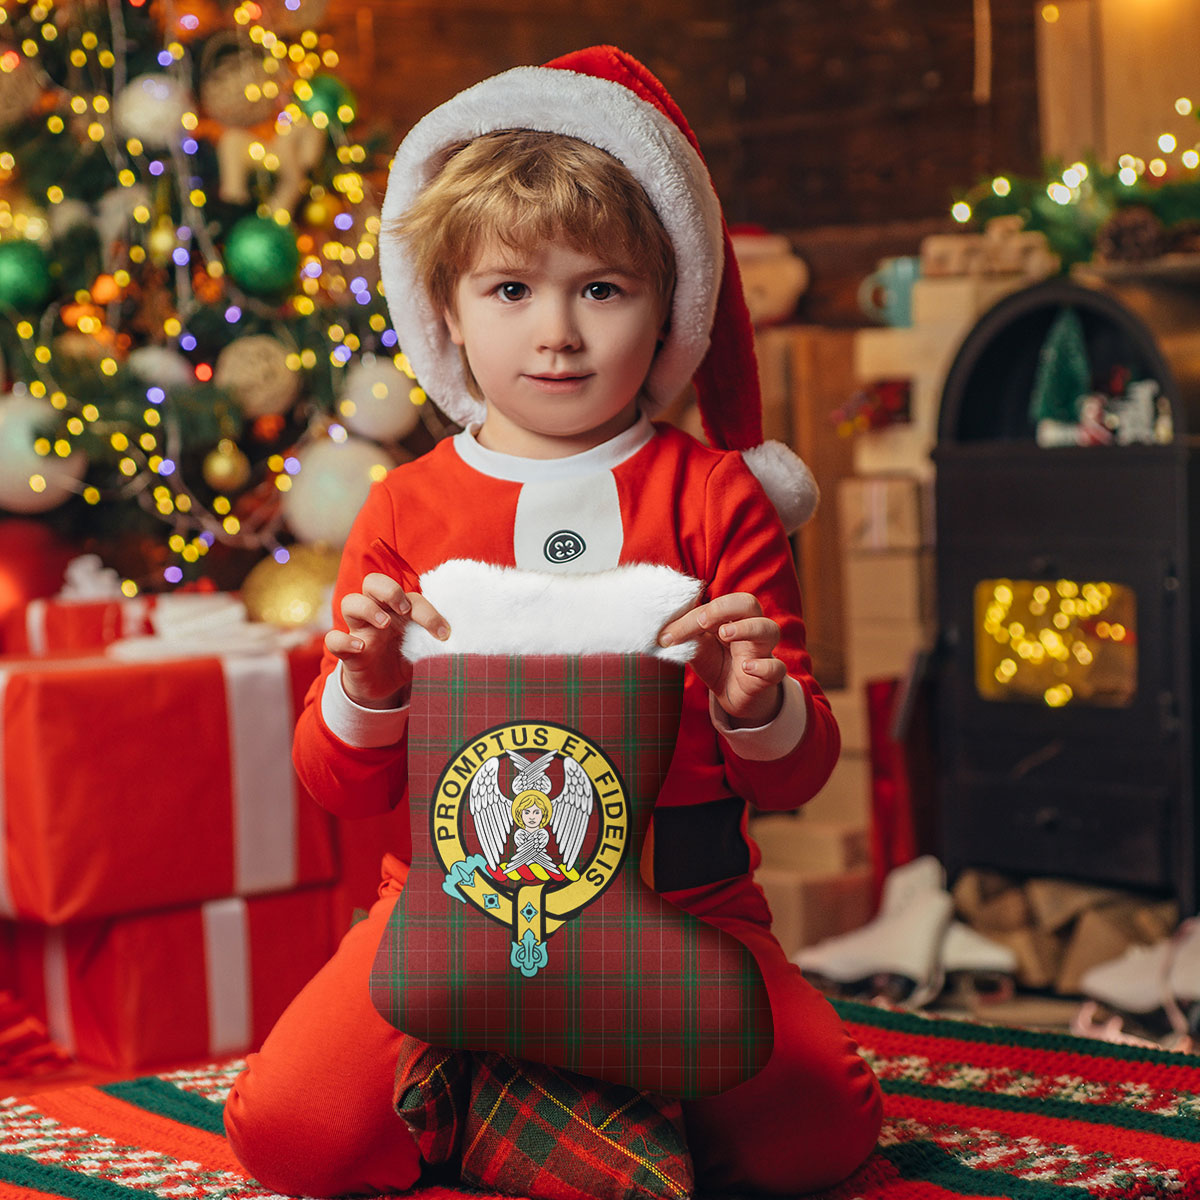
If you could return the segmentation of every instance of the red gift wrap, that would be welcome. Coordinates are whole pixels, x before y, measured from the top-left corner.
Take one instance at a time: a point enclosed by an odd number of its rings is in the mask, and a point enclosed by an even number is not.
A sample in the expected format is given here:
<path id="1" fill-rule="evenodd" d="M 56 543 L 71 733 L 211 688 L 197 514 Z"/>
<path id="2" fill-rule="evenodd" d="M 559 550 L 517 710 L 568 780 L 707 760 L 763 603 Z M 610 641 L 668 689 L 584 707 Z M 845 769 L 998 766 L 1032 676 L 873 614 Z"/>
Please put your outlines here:
<path id="1" fill-rule="evenodd" d="M 52 928 L 23 923 L 15 925 L 15 967 L 19 991 L 28 1009 L 45 1021 L 52 1038 L 82 1061 L 124 1072 L 240 1054 L 258 1046 L 293 997 L 327 960 L 335 946 L 330 887 L 319 887 L 248 899 L 229 898 L 183 908 Z"/>
<path id="2" fill-rule="evenodd" d="M 13 613 L 5 625 L 4 652 L 35 654 L 96 650 L 124 638 L 153 634 L 151 615 L 156 600 L 152 595 L 125 599 L 83 600 L 35 599 Z"/>
<path id="3" fill-rule="evenodd" d="M 36 659 L 0 658 L 0 815 L 5 844 L 0 855 L 0 915 L 52 925 L 182 905 L 230 896 L 275 893 L 338 878 L 338 858 L 333 822 L 294 778 L 290 755 L 294 719 L 319 663 L 320 644 L 311 643 L 288 652 L 127 663 L 99 656 L 46 656 Z"/>

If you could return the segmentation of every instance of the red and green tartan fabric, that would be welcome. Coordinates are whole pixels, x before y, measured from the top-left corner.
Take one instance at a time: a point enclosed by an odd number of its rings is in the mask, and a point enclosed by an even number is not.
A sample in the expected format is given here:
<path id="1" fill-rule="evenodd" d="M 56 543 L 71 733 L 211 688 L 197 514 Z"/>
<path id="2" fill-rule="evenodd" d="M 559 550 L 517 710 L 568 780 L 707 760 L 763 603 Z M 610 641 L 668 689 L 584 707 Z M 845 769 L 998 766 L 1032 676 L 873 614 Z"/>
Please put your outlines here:
<path id="1" fill-rule="evenodd" d="M 679 1101 L 496 1054 L 435 1049 L 405 1037 L 396 1083 L 396 1109 L 416 1138 L 426 1163 L 453 1163 L 464 1184 L 517 1196 L 535 1196 L 542 1200 L 683 1200 L 692 1195 L 694 1180 Z"/>
<path id="2" fill-rule="evenodd" d="M 396 1027 L 435 1047 L 494 1051 L 650 1092 L 686 1097 L 725 1091 L 755 1074 L 767 1062 L 773 1042 L 769 1001 L 751 952 L 735 939 L 662 900 L 640 877 L 640 856 L 655 800 L 675 749 L 684 668 L 647 656 L 599 654 L 584 656 L 445 656 L 415 663 L 408 736 L 413 837 L 413 867 L 380 945 L 370 981 L 375 1007 Z"/>

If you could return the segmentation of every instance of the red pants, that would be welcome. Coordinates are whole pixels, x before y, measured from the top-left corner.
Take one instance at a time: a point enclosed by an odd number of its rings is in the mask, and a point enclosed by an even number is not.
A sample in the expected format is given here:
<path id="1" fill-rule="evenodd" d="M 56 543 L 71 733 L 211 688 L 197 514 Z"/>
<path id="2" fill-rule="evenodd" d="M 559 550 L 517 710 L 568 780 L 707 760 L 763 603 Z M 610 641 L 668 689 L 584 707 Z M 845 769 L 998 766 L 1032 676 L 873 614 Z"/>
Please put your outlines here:
<path id="1" fill-rule="evenodd" d="M 418 1179 L 421 1164 L 416 1146 L 391 1105 L 400 1034 L 377 1014 L 369 998 L 369 975 L 377 945 L 402 886 L 403 866 L 388 855 L 379 898 L 367 918 L 350 929 L 334 956 L 291 1004 L 234 1085 L 225 1107 L 226 1130 L 239 1162 L 266 1187 L 286 1194 L 316 1196 L 407 1189 Z M 882 1117 L 879 1086 L 829 1003 L 803 980 L 764 926 L 745 917 L 723 915 L 729 906 L 722 904 L 722 916 L 705 915 L 748 945 L 763 971 L 774 1019 L 774 1048 L 767 1066 L 750 1080 L 724 1093 L 683 1104 L 697 1181 L 705 1190 L 752 1190 L 787 1194 L 831 1185 L 851 1173 L 874 1147 Z M 747 884 L 747 910 L 762 904 L 758 891 Z"/>

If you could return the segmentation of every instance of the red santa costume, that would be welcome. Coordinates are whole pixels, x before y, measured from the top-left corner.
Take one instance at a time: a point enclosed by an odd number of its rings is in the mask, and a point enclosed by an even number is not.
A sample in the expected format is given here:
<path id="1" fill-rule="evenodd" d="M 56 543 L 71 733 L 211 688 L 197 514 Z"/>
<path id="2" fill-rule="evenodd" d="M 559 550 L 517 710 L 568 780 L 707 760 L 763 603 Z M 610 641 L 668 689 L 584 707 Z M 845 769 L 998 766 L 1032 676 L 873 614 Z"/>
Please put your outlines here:
<path id="1" fill-rule="evenodd" d="M 371 493 L 345 546 L 333 609 L 372 569 L 395 573 L 370 547 L 376 537 L 396 546 L 419 576 L 453 560 L 552 574 L 606 572 L 653 563 L 701 584 L 705 598 L 750 592 L 783 631 L 775 654 L 787 665 L 783 708 L 774 721 L 758 729 L 733 729 L 698 677 L 686 679 L 679 747 L 653 815 L 653 853 L 642 860 L 655 888 L 680 907 L 729 932 L 750 948 L 764 976 L 774 1021 L 774 1050 L 764 1070 L 723 1094 L 687 1101 L 685 1113 L 698 1184 L 792 1194 L 832 1183 L 847 1175 L 873 1147 L 881 1119 L 878 1086 L 828 1003 L 804 981 L 770 934 L 768 906 L 751 876 L 759 855 L 746 834 L 746 808 L 794 809 L 820 790 L 838 756 L 838 729 L 811 670 L 790 546 L 777 509 L 795 526 L 815 503 L 811 478 L 789 451 L 761 446 L 761 420 L 750 326 L 717 201 L 688 126 L 661 85 L 630 57 L 602 46 L 539 68 L 518 68 L 472 88 L 431 113 L 406 137 L 393 166 L 383 220 L 403 212 L 429 179 L 444 145 L 492 130 L 523 127 L 560 132 L 594 143 L 624 162 L 646 190 L 676 248 L 677 278 L 669 333 L 647 380 L 650 408 L 633 427 L 587 452 L 553 460 L 520 459 L 483 448 L 472 433 L 484 410 L 466 391 L 460 359 L 399 246 L 388 242 L 381 266 L 397 332 L 421 383 L 465 429 L 416 461 L 394 469 Z M 313 1195 L 403 1189 L 417 1180 L 421 1160 L 391 1107 L 400 1033 L 374 1012 L 367 982 L 376 947 L 402 884 L 411 847 L 399 846 L 385 860 L 379 901 L 291 1006 L 235 1086 L 225 1109 L 228 1134 L 243 1163 L 268 1187 Z M 295 762 L 306 787 L 331 811 L 349 817 L 378 814 L 406 802 L 406 712 L 360 709 L 344 694 L 336 660 L 328 654 L 296 728 Z M 712 449 L 649 418 L 679 392 L 694 379 Z"/>

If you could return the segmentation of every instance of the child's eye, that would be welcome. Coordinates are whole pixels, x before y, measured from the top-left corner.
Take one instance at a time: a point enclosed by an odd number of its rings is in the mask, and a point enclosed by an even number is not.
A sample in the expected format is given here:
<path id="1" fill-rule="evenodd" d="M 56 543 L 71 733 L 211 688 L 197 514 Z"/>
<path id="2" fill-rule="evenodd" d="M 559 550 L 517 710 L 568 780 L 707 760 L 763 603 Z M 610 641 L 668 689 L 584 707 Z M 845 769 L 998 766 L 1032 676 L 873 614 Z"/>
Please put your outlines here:
<path id="1" fill-rule="evenodd" d="M 501 299 L 508 301 L 516 301 L 524 298 L 528 290 L 526 286 L 522 283 L 514 281 L 508 281 L 499 285 L 497 292 Z"/>
<path id="2" fill-rule="evenodd" d="M 589 299 L 600 301 L 610 299 L 617 295 L 619 290 L 616 284 L 601 281 L 589 283 L 585 289 L 585 293 Z"/>

